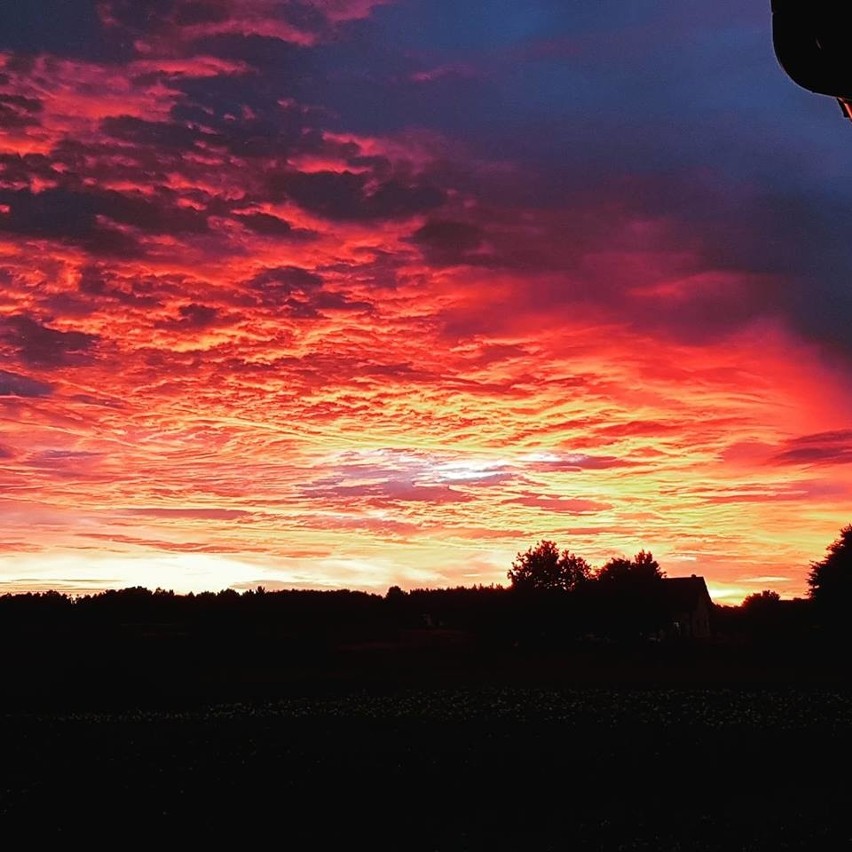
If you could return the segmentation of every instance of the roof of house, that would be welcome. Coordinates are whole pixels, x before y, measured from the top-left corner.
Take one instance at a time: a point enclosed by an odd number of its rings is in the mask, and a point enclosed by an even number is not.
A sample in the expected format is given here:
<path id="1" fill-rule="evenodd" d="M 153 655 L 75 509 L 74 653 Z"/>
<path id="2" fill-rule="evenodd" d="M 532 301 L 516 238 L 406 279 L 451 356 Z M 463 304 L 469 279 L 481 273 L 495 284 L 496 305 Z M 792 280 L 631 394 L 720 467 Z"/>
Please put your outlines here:
<path id="1" fill-rule="evenodd" d="M 703 599 L 707 605 L 712 605 L 705 581 L 703 577 L 693 575 L 689 577 L 677 577 L 633 583 L 629 582 L 595 582 L 584 585 L 577 591 L 586 606 L 598 607 L 629 606 L 652 607 L 670 613 L 674 613 L 694 610 Z"/>
<path id="2" fill-rule="evenodd" d="M 663 578 L 661 589 L 664 595 L 666 603 L 673 609 L 680 610 L 694 609 L 703 598 L 708 603 L 712 603 L 703 577 L 693 575 L 689 577 L 683 577 Z"/>

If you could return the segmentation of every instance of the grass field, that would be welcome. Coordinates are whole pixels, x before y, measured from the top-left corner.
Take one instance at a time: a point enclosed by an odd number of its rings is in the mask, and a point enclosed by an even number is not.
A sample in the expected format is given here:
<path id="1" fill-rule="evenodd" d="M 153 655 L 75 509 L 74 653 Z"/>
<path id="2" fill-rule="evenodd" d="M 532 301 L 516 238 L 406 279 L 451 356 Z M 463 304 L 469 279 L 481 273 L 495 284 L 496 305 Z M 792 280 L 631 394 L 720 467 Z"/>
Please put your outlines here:
<path id="1" fill-rule="evenodd" d="M 124 846 L 141 842 L 243 843 L 281 848 L 508 849 L 797 849 L 848 846 L 852 836 L 848 818 L 852 699 L 847 691 L 822 688 L 550 688 L 484 687 L 475 689 L 407 689 L 189 707 L 179 710 L 125 708 L 119 712 L 21 712 L 5 715 L 0 726 L 0 825 L 31 843 L 97 839 Z"/>

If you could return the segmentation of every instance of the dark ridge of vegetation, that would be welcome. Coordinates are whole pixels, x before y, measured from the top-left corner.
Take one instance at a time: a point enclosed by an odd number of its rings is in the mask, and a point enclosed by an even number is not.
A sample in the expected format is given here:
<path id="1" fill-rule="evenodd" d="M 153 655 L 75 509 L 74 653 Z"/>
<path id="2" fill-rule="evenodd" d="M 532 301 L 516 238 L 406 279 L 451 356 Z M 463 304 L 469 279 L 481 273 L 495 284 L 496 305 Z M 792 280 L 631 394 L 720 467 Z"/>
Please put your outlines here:
<path id="1" fill-rule="evenodd" d="M 654 612 L 642 586 L 625 588 L 623 595 L 607 594 L 601 603 L 582 588 L 571 594 L 546 591 L 527 592 L 498 586 L 452 587 L 405 591 L 392 586 L 384 596 L 359 591 L 253 590 L 240 593 L 229 589 L 217 593 L 185 594 L 135 587 L 107 591 L 76 598 L 55 592 L 32 592 L 0 596 L 0 631 L 65 633 L 110 630 L 127 633 L 238 632 L 283 637 L 330 635 L 364 640 L 387 638 L 402 630 L 461 630 L 514 644 L 531 638 L 532 631 L 557 644 L 562 641 L 651 638 L 663 614 Z M 746 599 L 741 606 L 713 606 L 714 635 L 757 636 L 763 633 L 805 633 L 818 630 L 820 610 L 808 599 L 785 600 L 766 593 Z M 629 615 L 619 608 L 627 602 L 646 619 L 633 625 L 628 635 L 621 629 Z"/>
<path id="2" fill-rule="evenodd" d="M 495 647 L 558 648 L 566 646 L 657 641 L 666 613 L 655 610 L 652 596 L 645 598 L 641 586 L 616 595 L 590 596 L 583 589 L 571 594 L 549 592 L 525 593 L 497 586 L 401 590 L 393 586 L 385 596 L 355 591 L 254 590 L 180 595 L 170 591 L 134 587 L 75 598 L 54 592 L 0 595 L 0 635 L 8 640 L 73 637 L 173 638 L 197 636 L 219 644 L 241 639 L 339 643 L 398 642 L 402 633 L 446 634 L 454 631 Z M 766 592 L 748 597 L 740 606 L 714 605 L 711 613 L 712 635 L 716 641 L 795 642 L 816 641 L 834 632 L 820 607 L 811 599 L 785 600 Z"/>
<path id="3" fill-rule="evenodd" d="M 657 625 L 654 610 L 625 610 L 619 597 L 614 608 L 590 614 L 584 594 L 521 594 L 499 587 L 391 590 L 384 596 L 355 592 L 261 591 L 190 595 L 136 588 L 107 592 L 75 600 L 51 593 L 0 596 L 0 637 L 9 651 L 0 683 L 0 709 L 157 707 L 369 691 L 381 693 L 418 688 L 521 686 L 567 687 L 741 685 L 848 685 L 848 643 L 823 628 L 813 601 L 764 598 L 736 607 L 713 607 L 711 639 L 659 638 L 645 629 Z"/>
<path id="4" fill-rule="evenodd" d="M 651 554 L 641 550 L 634 559 L 615 559 L 595 573 L 582 559 L 545 541 L 518 556 L 509 575 L 514 585 L 403 590 L 394 585 L 384 596 L 357 591 L 255 590 L 180 595 L 168 590 L 135 587 L 72 598 L 54 591 L 0 596 L 0 638 L 8 650 L 0 685 L 0 706 L 108 706 L 251 699 L 363 689 L 390 691 L 428 685 L 726 684 L 849 684 L 851 642 L 845 615 L 850 599 L 848 577 L 852 575 L 852 527 L 846 527 L 821 563 L 812 565 L 810 597 L 788 601 L 769 590 L 749 596 L 739 607 L 712 605 L 701 578 L 666 578 Z M 683 591 L 705 603 L 701 624 L 683 611 Z"/>

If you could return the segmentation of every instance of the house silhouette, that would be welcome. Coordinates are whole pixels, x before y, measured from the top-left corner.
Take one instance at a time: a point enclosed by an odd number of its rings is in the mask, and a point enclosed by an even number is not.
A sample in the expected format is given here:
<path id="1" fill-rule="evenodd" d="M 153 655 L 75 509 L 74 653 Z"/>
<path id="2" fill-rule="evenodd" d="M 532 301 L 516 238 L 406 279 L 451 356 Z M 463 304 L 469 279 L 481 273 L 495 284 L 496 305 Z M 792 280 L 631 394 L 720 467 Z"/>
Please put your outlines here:
<path id="1" fill-rule="evenodd" d="M 667 634 L 678 637 L 703 639 L 711 637 L 711 616 L 713 605 L 703 577 L 693 575 L 686 577 L 664 578 L 661 582 L 660 593 L 662 597 L 664 610 L 669 619 Z"/>
<path id="2" fill-rule="evenodd" d="M 576 614 L 588 636 L 609 636 L 615 638 L 676 639 L 706 639 L 712 635 L 711 617 L 713 606 L 703 577 L 693 575 L 689 577 L 650 579 L 628 579 L 617 582 L 592 582 L 575 591 Z"/>

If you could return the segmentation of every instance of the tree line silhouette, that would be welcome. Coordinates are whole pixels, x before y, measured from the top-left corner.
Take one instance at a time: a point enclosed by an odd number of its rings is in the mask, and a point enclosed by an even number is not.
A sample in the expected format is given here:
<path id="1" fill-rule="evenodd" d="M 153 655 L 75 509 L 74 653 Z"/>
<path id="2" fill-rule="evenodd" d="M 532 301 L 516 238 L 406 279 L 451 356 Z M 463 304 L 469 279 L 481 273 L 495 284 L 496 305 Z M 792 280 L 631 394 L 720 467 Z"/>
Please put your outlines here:
<path id="1" fill-rule="evenodd" d="M 852 524 L 843 529 L 822 560 L 811 564 L 808 597 L 786 601 L 770 589 L 748 596 L 740 606 L 710 605 L 711 638 L 700 641 L 671 629 L 672 611 L 667 593 L 690 579 L 666 578 L 650 552 L 641 551 L 632 559 L 616 558 L 595 572 L 584 560 L 546 540 L 518 555 L 509 572 L 510 585 L 402 590 L 394 585 L 383 595 L 347 590 L 230 590 L 181 595 L 168 590 L 134 587 L 74 597 L 53 591 L 0 596 L 0 636 L 7 651 L 0 686 L 0 699 L 69 701 L 70 695 L 139 701 L 141 697 L 198 694 L 234 697 L 256 692 L 386 682 L 451 673 L 456 677 L 523 676 L 535 671 L 595 678 L 617 670 L 617 677 L 659 676 L 662 665 L 691 678 L 701 671 L 722 679 L 747 666 L 752 676 L 795 669 L 797 678 L 848 672 L 849 634 L 846 615 L 852 596 Z"/>
<path id="2" fill-rule="evenodd" d="M 543 616 L 551 607 L 563 615 L 575 615 L 594 598 L 584 593 L 596 589 L 617 590 L 623 598 L 641 599 L 644 591 L 653 588 L 667 577 L 650 551 L 641 550 L 631 559 L 617 556 L 595 571 L 586 560 L 546 539 L 518 554 L 507 574 L 511 586 L 484 586 L 403 590 L 393 585 L 385 595 L 351 590 L 266 590 L 261 586 L 241 593 L 231 589 L 182 595 L 160 588 L 152 590 L 139 586 L 72 597 L 56 591 L 0 595 L 0 630 L 53 630 L 59 632 L 76 627 L 90 629 L 121 626 L 149 633 L 187 630 L 268 632 L 273 626 L 279 635 L 317 635 L 330 632 L 339 635 L 379 636 L 398 628 L 480 628 L 514 623 L 525 611 L 535 618 Z M 846 525 L 828 549 L 825 558 L 810 566 L 808 598 L 785 602 L 776 591 L 767 590 L 747 596 L 739 607 L 714 606 L 718 628 L 735 622 L 757 624 L 779 619 L 782 609 L 806 611 L 811 622 L 827 630 L 844 621 L 852 598 L 852 525 Z M 619 595 L 603 595 L 605 602 L 619 601 Z"/>

